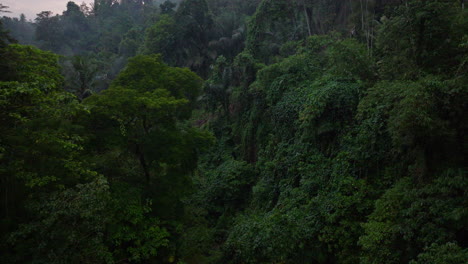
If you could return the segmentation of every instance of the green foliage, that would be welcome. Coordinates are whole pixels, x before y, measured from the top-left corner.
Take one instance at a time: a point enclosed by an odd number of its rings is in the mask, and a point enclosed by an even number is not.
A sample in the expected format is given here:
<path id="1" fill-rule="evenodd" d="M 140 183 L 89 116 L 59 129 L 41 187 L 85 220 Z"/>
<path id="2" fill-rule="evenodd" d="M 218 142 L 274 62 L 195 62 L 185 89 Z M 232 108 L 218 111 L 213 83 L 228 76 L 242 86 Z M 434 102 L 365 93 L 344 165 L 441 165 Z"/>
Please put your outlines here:
<path id="1" fill-rule="evenodd" d="M 122 195 L 116 206 L 124 206 L 123 210 L 139 209 L 128 203 L 135 196 L 150 199 L 151 204 L 141 208 L 142 212 L 135 211 L 134 225 L 143 229 L 138 229 L 128 235 L 126 227 L 118 227 L 116 240 L 124 246 L 137 239 L 131 249 L 124 249 L 130 252 L 135 262 L 154 256 L 162 245 L 168 248 L 157 258 L 164 258 L 170 256 L 180 228 L 184 211 L 182 200 L 191 190 L 191 172 L 196 169 L 198 152 L 204 149 L 212 140 L 210 134 L 191 127 L 184 121 L 190 117 L 190 111 L 201 85 L 200 78 L 187 69 L 173 68 L 162 63 L 158 55 L 140 55 L 129 60 L 127 67 L 119 74 L 109 89 L 88 98 L 83 102 L 90 108 L 91 115 L 87 123 L 94 135 L 92 152 L 97 170 L 112 179 L 116 186 L 125 185 L 120 192 L 126 192 L 133 186 L 135 194 Z M 165 241 L 166 237 L 157 223 L 145 216 L 147 213 L 162 219 L 161 226 L 165 226 L 171 236 L 170 243 Z M 150 229 L 144 229 L 146 225 Z"/>
<path id="2" fill-rule="evenodd" d="M 185 98 L 193 102 L 199 95 L 201 83 L 201 79 L 197 75 L 186 68 L 180 68 L 170 67 L 163 63 L 159 55 L 149 55 L 145 56 L 141 55 L 130 59 L 127 66 L 119 75 L 113 83 L 114 87 L 122 86 L 139 92 L 152 91 L 159 89 L 164 89 L 168 91 L 177 98 Z"/>
<path id="3" fill-rule="evenodd" d="M 213 19 L 206 0 L 186 0 L 181 2 L 175 13 L 170 11 L 170 4 L 166 3 L 161 6 L 163 14 L 159 17 L 158 21 L 147 29 L 143 52 L 147 54 L 161 53 L 165 61 L 171 65 L 178 66 L 188 67 L 205 77 L 206 76 L 208 63 L 211 62 L 216 55 L 209 47 L 210 34 L 213 26 Z"/>
<path id="4" fill-rule="evenodd" d="M 138 262 L 156 256 L 160 248 L 167 246 L 169 233 L 159 226 L 159 221 L 152 217 L 148 217 L 150 207 L 139 200 L 138 193 L 125 187 L 125 193 L 121 190 L 110 192 L 109 186 L 104 177 L 100 176 L 90 183 L 84 184 L 79 184 L 74 188 L 70 188 L 53 194 L 45 200 L 31 204 L 32 211 L 37 213 L 38 221 L 22 225 L 19 230 L 12 234 L 9 243 L 16 244 L 20 241 L 22 242 L 16 249 L 33 261 L 52 263 L 113 263 L 123 259 L 133 262 Z M 26 243 L 36 246 L 28 249 L 21 247 Z M 24 254 L 25 250 L 30 254 Z"/>
<path id="5" fill-rule="evenodd" d="M 168 246 L 170 234 L 162 225 L 158 218 L 151 216 L 152 204 L 151 200 L 144 201 L 140 190 L 125 184 L 114 184 L 112 191 L 113 199 L 110 200 L 109 209 L 107 216 L 109 220 L 109 235 L 107 243 L 114 246 L 113 256 L 115 260 L 126 259 L 136 263 L 156 257 L 160 251 Z"/>
<path id="6" fill-rule="evenodd" d="M 101 177 L 92 182 L 54 193 L 47 199 L 30 205 L 38 220 L 23 225 L 9 238 L 9 243 L 16 245 L 18 252 L 18 257 L 22 255 L 23 261 L 27 260 L 40 263 L 79 263 L 83 262 L 94 263 L 101 263 L 112 259 L 109 250 L 105 244 L 104 239 L 109 216 L 106 211 L 106 207 L 109 197 L 107 181 Z M 22 261 L 18 258 L 17 263 Z"/>
<path id="7" fill-rule="evenodd" d="M 432 73 L 449 73 L 453 70 L 453 66 L 458 65 L 457 61 L 460 53 L 459 46 L 462 40 L 464 33 L 457 32 L 458 30 L 467 29 L 465 12 L 452 2 L 446 1 L 411 1 L 407 4 L 398 6 L 389 15 L 389 17 L 384 17 L 376 42 L 376 51 L 381 59 L 379 62 L 381 75 L 385 78 L 409 78 L 411 79 L 417 77 L 420 71 L 426 71 Z"/>
<path id="8" fill-rule="evenodd" d="M 160 17 L 158 22 L 153 25 L 147 29 L 144 47 L 144 53 L 148 54 L 159 53 L 164 54 L 165 60 L 169 63 L 177 63 L 177 57 L 172 53 L 176 52 L 173 49 L 176 44 L 179 32 L 178 33 L 178 28 L 174 17 L 165 14 Z"/>
<path id="9" fill-rule="evenodd" d="M 96 78 L 98 74 L 100 66 L 98 61 L 94 58 L 82 56 L 73 56 L 70 61 L 66 60 L 62 62 L 62 72 L 65 77 L 65 88 L 66 90 L 75 94 L 81 100 L 90 95 L 95 91 L 98 82 Z"/>
<path id="10" fill-rule="evenodd" d="M 460 106 L 453 95 L 464 97 L 457 92 L 460 87 L 449 81 L 444 82 L 431 76 L 415 81 L 398 82 L 385 82 L 378 83 L 368 91 L 368 95 L 360 102 L 358 117 L 365 120 L 364 123 L 377 122 L 379 133 L 383 135 L 388 135 L 392 141 L 394 151 L 400 155 L 405 155 L 408 161 L 414 164 L 413 171 L 415 176 L 424 177 L 433 166 L 430 165 L 443 155 L 452 155 L 448 152 L 458 151 L 457 145 L 451 145 L 451 142 L 455 142 L 460 128 L 454 126 L 455 113 Z M 452 108 L 453 118 L 448 117 L 449 115 L 444 109 Z M 438 148 L 442 139 L 447 144 L 447 148 Z M 438 155 L 430 155 L 429 152 L 438 152 Z M 447 104 L 452 104 L 450 108 Z"/>
<path id="11" fill-rule="evenodd" d="M 1 114 L 3 139 L 2 143 L 5 149 L 5 153 L 2 157 L 8 165 L 4 167 L 4 172 L 23 180 L 27 186 L 33 187 L 46 185 L 50 183 L 65 184 L 68 179 L 63 177 L 66 175 L 72 178 L 89 175 L 89 171 L 83 166 L 78 158 L 82 148 L 81 144 L 83 139 L 80 135 L 71 131 L 80 128 L 70 123 L 70 119 L 79 114 L 84 112 L 71 95 L 62 93 L 47 94 L 41 91 L 41 85 L 21 84 L 13 82 L 7 82 L 0 85 L 3 99 L 1 106 L 5 114 Z M 48 168 L 42 164 L 51 164 Z M 41 155 L 41 153 L 48 153 L 48 155 Z"/>
<path id="12" fill-rule="evenodd" d="M 468 254 L 467 249 L 463 249 L 454 243 L 449 243 L 442 245 L 434 244 L 427 248 L 424 253 L 421 253 L 418 257 L 417 261 L 411 261 L 410 264 L 429 263 L 440 264 L 444 263 L 451 264 L 462 263 L 467 260 Z"/>
<path id="13" fill-rule="evenodd" d="M 17 41 L 12 37 L 10 36 L 10 32 L 9 31 L 5 29 L 4 23 L 4 19 L 0 19 L 0 50 L 2 50 L 6 47 L 11 43 L 15 43 Z M 0 4 L 0 13 L 5 13 L 10 11 L 3 11 L 9 7 Z M 4 55 L 3 53 L 2 51 L 2 55 Z"/>
<path id="14" fill-rule="evenodd" d="M 122 40 L 119 45 L 119 54 L 126 57 L 132 57 L 136 55 L 137 54 L 140 47 L 140 44 L 143 38 L 142 36 L 142 32 L 137 28 L 132 28 L 134 29 L 130 29 L 123 37 Z"/>
<path id="15" fill-rule="evenodd" d="M 45 52 L 31 46 L 26 46 L 15 44 L 13 44 L 8 46 L 5 50 L 8 59 L 7 70 L 2 76 L 2 81 L 11 81 L 28 82 L 30 83 L 37 82 L 48 86 L 48 88 L 44 87 L 44 90 L 50 89 L 55 90 L 60 88 L 63 83 L 63 78 L 60 74 L 59 68 L 57 66 L 58 60 L 58 56 L 49 52 Z"/>
<path id="16" fill-rule="evenodd" d="M 360 238 L 359 242 L 364 249 L 363 263 L 404 263 L 416 258 L 418 252 L 434 243 L 443 244 L 456 240 L 458 232 L 462 232 L 466 215 L 465 205 L 466 195 L 463 191 L 466 187 L 467 182 L 463 175 L 464 171 L 448 171 L 442 176 L 430 183 L 419 186 L 415 185 L 410 178 L 403 178 L 384 194 L 376 203 L 374 212 L 370 215 L 369 220 L 364 226 L 365 235 Z M 422 253 L 421 258 L 429 257 L 431 253 Z M 397 249 L 392 245 L 398 245 Z M 430 248 L 430 252 L 435 250 Z"/>
<path id="17" fill-rule="evenodd" d="M 164 3 L 160 4 L 161 13 L 164 14 L 172 14 L 174 11 L 175 6 L 176 8 L 176 4 L 168 0 L 166 0 Z"/>
<path id="18" fill-rule="evenodd" d="M 8 82 L 0 82 L 1 132 L 0 151 L 2 183 L 2 229 L 8 230 L 2 237 L 2 251 L 8 247 L 10 252 L 1 258 L 8 263 L 40 262 L 55 263 L 112 263 L 124 260 L 133 263 L 165 258 L 169 253 L 162 253 L 174 244 L 177 232 L 174 228 L 179 225 L 183 211 L 181 199 L 190 189 L 190 173 L 196 168 L 197 153 L 212 141 L 210 134 L 191 127 L 183 121 L 190 115 L 189 100 L 194 100 L 201 85 L 199 77 L 185 69 L 171 68 L 161 63 L 158 56 L 135 57 L 108 90 L 89 97 L 80 104 L 73 95 L 60 90 L 63 78 L 59 74 L 56 55 L 29 47 L 13 45 L 7 49 L 14 61 L 9 61 L 11 71 L 4 75 Z M 77 57 L 77 66 L 81 66 Z"/>
<path id="19" fill-rule="evenodd" d="M 204 238 L 224 243 L 222 262 L 233 263 L 375 263 L 407 263 L 436 251 L 428 248 L 454 242 L 453 257 L 457 260 L 466 240 L 462 239 L 466 226 L 459 221 L 463 218 L 463 171 L 446 175 L 447 170 L 452 171 L 464 166 L 460 157 L 464 155 L 460 145 L 464 127 L 461 116 L 466 85 L 455 70 L 465 64 L 456 53 L 460 51 L 461 35 L 457 31 L 463 27 L 460 19 L 461 13 L 450 4 L 437 1 L 414 1 L 395 9 L 389 4 L 387 17 L 378 22 L 369 11 L 384 12 L 381 5 L 371 1 L 349 17 L 362 16 L 362 29 L 358 29 L 356 39 L 346 38 L 347 33 L 332 33 L 327 36 L 311 36 L 307 40 L 297 41 L 289 35 L 295 33 L 292 24 L 300 28 L 297 10 L 303 8 L 319 17 L 334 9 L 344 13 L 350 6 L 359 8 L 359 3 L 344 4 L 321 1 L 309 2 L 263 1 L 249 22 L 246 49 L 236 57 L 232 64 L 223 58 L 217 61 L 205 88 L 207 101 L 214 116 L 209 125 L 216 133 L 227 154 L 220 151 L 208 157 L 216 164 L 223 164 L 230 156 L 253 163 L 256 174 L 246 207 L 220 214 L 212 214 L 206 205 L 199 215 L 207 221 L 199 221 L 203 229 L 216 228 Z M 424 38 L 420 58 L 405 51 L 418 49 L 417 41 L 399 42 L 418 34 L 418 28 L 402 28 L 403 24 L 393 24 L 405 9 L 434 15 L 422 34 Z M 342 26 L 327 15 L 318 21 L 309 17 L 311 31 L 325 32 Z M 216 193 L 210 186 L 222 192 L 225 186 L 207 181 L 201 194 Z M 217 166 L 205 166 L 203 176 L 217 172 Z M 381 212 L 386 219 L 378 222 L 373 217 Z M 457 44 L 445 42 L 449 33 Z M 405 63 L 392 63 L 393 58 L 401 58 Z M 205 252 L 210 252 L 209 242 L 204 241 Z M 406 30 L 413 32 L 401 37 L 399 32 Z M 379 203 L 388 198 L 387 208 Z M 228 212 L 234 219 L 225 219 Z M 408 16 L 405 21 L 418 20 Z M 385 30 L 391 26 L 394 34 Z M 439 255 L 444 256 L 445 247 Z M 225 108 L 223 112 L 213 110 Z"/>
<path id="20" fill-rule="evenodd" d="M 1 263 L 312 263 L 323 264 L 386 263 L 465 263 L 467 256 L 466 150 L 467 54 L 467 15 L 462 1 L 416 0 L 411 1 L 247 0 L 178 0 L 178 7 L 169 1 L 97 0 L 92 9 L 69 2 L 62 16 L 42 11 L 36 21 L 38 41 L 32 43 L 62 54 L 60 72 L 57 55 L 30 47 L 12 44 L 0 24 L 0 195 Z M 23 42 L 33 24 L 22 18 L 1 20 Z"/>
<path id="21" fill-rule="evenodd" d="M 236 224 L 231 233 L 226 243 L 229 253 L 234 255 L 234 261 L 244 261 L 247 263 L 279 263 L 284 262 L 297 250 L 304 245 L 297 245 L 296 241 L 303 239 L 308 232 L 299 222 L 301 217 L 296 214 L 302 214 L 299 209 L 292 212 L 285 213 L 278 210 L 260 216 L 254 215 L 236 218 Z"/>
<path id="22" fill-rule="evenodd" d="M 50 258 L 61 263 L 53 251 L 53 233 L 47 225 L 52 225 L 58 215 L 50 216 L 39 209 L 42 204 L 34 204 L 35 201 L 44 201 L 44 197 L 50 194 L 50 203 L 43 203 L 50 208 L 62 203 L 57 197 L 51 198 L 58 192 L 66 192 L 78 183 L 89 182 L 96 178 L 98 174 L 85 165 L 83 157 L 85 136 L 80 133 L 82 127 L 72 121 L 78 116 L 86 114 L 86 109 L 78 103 L 74 96 L 60 90 L 63 78 L 59 73 L 56 55 L 26 46 L 12 45 L 7 48 L 8 56 L 15 59 L 8 62 L 10 70 L 4 76 L 8 80 L 0 82 L 0 118 L 1 122 L 0 159 L 2 164 L 0 171 L 2 182 L 2 229 L 9 231 L 2 234 L 2 250 L 6 247 L 11 247 L 11 251 L 4 256 L 7 261 L 25 262 L 31 257 Z M 71 237 L 62 238 L 65 244 L 63 248 L 56 247 L 57 251 L 65 250 L 70 241 L 78 241 Z M 41 237 L 39 230 L 51 235 L 52 240 L 42 241 L 36 237 Z M 66 228 L 59 228 L 55 234 L 61 236 L 68 232 Z M 11 243 L 6 245 L 13 230 L 18 230 Z M 86 252 L 95 246 L 83 245 Z M 23 253 L 30 250 L 31 254 Z"/>
<path id="23" fill-rule="evenodd" d="M 78 114 L 84 112 L 82 107 L 78 105 L 72 96 L 59 90 L 63 79 L 59 72 L 56 55 L 26 46 L 12 45 L 7 48 L 8 56 L 15 59 L 9 62 L 9 68 L 12 72 L 7 72 L 4 76 L 8 82 L 0 82 L 0 106 L 3 112 L 0 116 L 2 133 L 3 137 L 1 143 L 5 154 L 1 156 L 5 163 L 3 173 L 11 173 L 11 176 L 24 180 L 26 185 L 31 187 L 47 185 L 49 183 L 58 181 L 61 185 L 66 182 L 63 175 L 87 175 L 89 171 L 82 167 L 79 160 L 75 160 L 81 149 L 82 136 L 70 131 L 77 128 L 68 121 Z M 47 167 L 42 164 L 56 164 Z M 41 153 L 50 153 L 42 156 Z"/>
<path id="24" fill-rule="evenodd" d="M 289 28 L 281 26 L 287 24 L 289 15 L 294 7 L 286 1 L 281 0 L 277 1 L 273 0 L 263 0 L 258 6 L 254 15 L 250 19 L 248 25 L 248 31 L 246 41 L 246 49 L 257 58 L 264 58 L 268 56 L 275 55 L 275 51 L 281 43 L 277 43 L 287 38 L 291 32 Z"/>
<path id="25" fill-rule="evenodd" d="M 216 169 L 210 170 L 208 174 L 201 176 L 198 188 L 203 190 L 203 203 L 210 212 L 221 214 L 228 209 L 232 210 L 242 207 L 245 202 L 248 198 L 249 189 L 254 179 L 254 173 L 251 166 L 245 162 L 232 160 L 228 160 L 219 165 Z"/>
<path id="26" fill-rule="evenodd" d="M 36 32 L 36 40 L 41 41 L 44 48 L 50 50 L 56 50 L 60 49 L 60 43 L 63 38 L 63 29 L 61 23 L 60 25 L 60 20 L 59 16 L 52 16 L 53 13 L 50 11 L 43 11 L 38 14 L 35 20 L 37 25 Z"/>
<path id="27" fill-rule="evenodd" d="M 224 115 L 229 115 L 230 109 L 229 98 L 232 91 L 229 88 L 232 76 L 232 68 L 228 64 L 227 59 L 223 56 L 219 56 L 216 62 L 213 66 L 213 72 L 211 78 L 205 82 L 204 87 L 204 91 L 203 98 L 205 107 L 211 112 L 215 112 L 220 108 L 222 109 Z"/>

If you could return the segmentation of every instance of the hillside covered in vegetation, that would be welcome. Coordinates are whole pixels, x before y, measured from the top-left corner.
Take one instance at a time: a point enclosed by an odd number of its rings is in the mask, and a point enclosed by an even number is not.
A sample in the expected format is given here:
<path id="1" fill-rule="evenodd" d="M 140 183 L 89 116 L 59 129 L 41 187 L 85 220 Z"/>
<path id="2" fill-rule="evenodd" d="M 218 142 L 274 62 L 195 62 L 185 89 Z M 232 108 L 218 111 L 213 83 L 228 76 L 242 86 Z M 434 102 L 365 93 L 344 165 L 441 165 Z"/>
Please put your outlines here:
<path id="1" fill-rule="evenodd" d="M 189 0 L 174 1 L 96 0 L 90 5 L 64 1 L 67 10 L 60 14 L 43 11 L 34 18 L 0 18 L 0 263 L 61 264 L 87 263 L 270 264 L 467 264 L 468 256 L 467 104 L 468 100 L 468 8 L 463 0 Z M 8 8 L 0 3 L 0 12 L 7 16 Z"/>

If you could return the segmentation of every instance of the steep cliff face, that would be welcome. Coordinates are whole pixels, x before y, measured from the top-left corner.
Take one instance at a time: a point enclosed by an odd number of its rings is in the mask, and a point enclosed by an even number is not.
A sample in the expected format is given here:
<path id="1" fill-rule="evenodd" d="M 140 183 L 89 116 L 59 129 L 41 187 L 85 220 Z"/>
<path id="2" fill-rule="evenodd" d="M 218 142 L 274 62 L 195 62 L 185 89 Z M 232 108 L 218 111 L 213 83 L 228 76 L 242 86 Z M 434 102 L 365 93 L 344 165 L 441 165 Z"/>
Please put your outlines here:
<path id="1" fill-rule="evenodd" d="M 466 12 L 457 3 L 438 1 L 313 1 L 264 1 L 260 3 L 247 25 L 246 47 L 229 65 L 223 57 L 215 62 L 211 77 L 205 84 L 205 101 L 212 116 L 206 124 L 218 138 L 216 148 L 202 159 L 201 173 L 195 180 L 200 188 L 193 205 L 204 208 L 203 219 L 209 219 L 206 228 L 220 230 L 209 238 L 224 243 L 220 262 L 235 263 L 420 263 L 450 256 L 457 264 L 466 254 L 466 239 L 461 238 L 467 230 L 458 213 L 466 196 L 461 190 L 467 184 L 463 162 L 464 151 L 461 143 L 466 126 L 460 123 L 465 106 L 459 99 L 466 98 L 466 64 L 466 35 L 459 30 L 466 27 Z M 250 179 L 231 165 L 235 161 L 247 162 L 255 173 Z M 220 204 L 224 197 L 210 194 L 225 191 L 247 193 Z M 458 219 L 452 229 L 446 225 L 456 214 Z M 442 185 L 454 183 L 453 187 L 437 191 Z M 453 199 L 443 199 L 445 190 L 453 195 Z M 437 231 L 431 232 L 424 226 L 433 226 Z M 219 171 L 229 171 L 225 179 Z M 230 176 L 232 171 L 237 171 L 239 176 Z M 446 210 L 436 204 L 447 204 Z M 421 213 L 425 210 L 438 213 Z"/>

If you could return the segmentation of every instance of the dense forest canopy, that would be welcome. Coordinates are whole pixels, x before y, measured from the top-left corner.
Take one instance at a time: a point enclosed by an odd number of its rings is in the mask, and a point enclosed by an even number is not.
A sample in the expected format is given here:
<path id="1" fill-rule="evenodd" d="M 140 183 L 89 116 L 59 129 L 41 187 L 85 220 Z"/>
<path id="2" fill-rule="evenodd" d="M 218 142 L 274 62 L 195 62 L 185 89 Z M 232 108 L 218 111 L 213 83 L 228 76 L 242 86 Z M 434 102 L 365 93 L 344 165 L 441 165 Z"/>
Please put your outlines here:
<path id="1" fill-rule="evenodd" d="M 468 10 L 463 0 L 151 0 L 96 0 L 91 4 L 64 1 L 64 13 L 40 12 L 36 18 L 2 16 L 0 23 L 0 263 L 89 263 L 270 264 L 291 263 L 340 264 L 466 264 L 468 259 L 468 179 L 466 175 L 468 78 Z M 0 3 L 0 13 L 6 15 L 8 7 Z"/>

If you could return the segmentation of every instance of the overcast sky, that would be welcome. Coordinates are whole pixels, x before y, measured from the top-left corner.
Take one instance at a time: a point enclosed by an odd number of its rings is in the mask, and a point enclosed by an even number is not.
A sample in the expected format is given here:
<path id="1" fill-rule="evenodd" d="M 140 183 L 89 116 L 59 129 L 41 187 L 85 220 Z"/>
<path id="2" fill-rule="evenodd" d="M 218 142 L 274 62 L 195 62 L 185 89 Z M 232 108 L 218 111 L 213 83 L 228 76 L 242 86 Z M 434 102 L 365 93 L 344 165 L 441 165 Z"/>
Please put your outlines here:
<path id="1" fill-rule="evenodd" d="M 37 14 L 43 11 L 51 11 L 55 14 L 61 14 L 66 9 L 66 5 L 69 0 L 0 0 L 0 3 L 4 5 L 9 6 L 8 10 L 12 13 L 3 13 L 2 15 L 13 17 L 18 17 L 21 13 L 25 14 L 27 19 L 35 20 Z M 74 2 L 80 5 L 83 1 L 83 0 L 75 0 Z M 92 1 L 89 0 L 84 1 L 88 3 Z"/>

